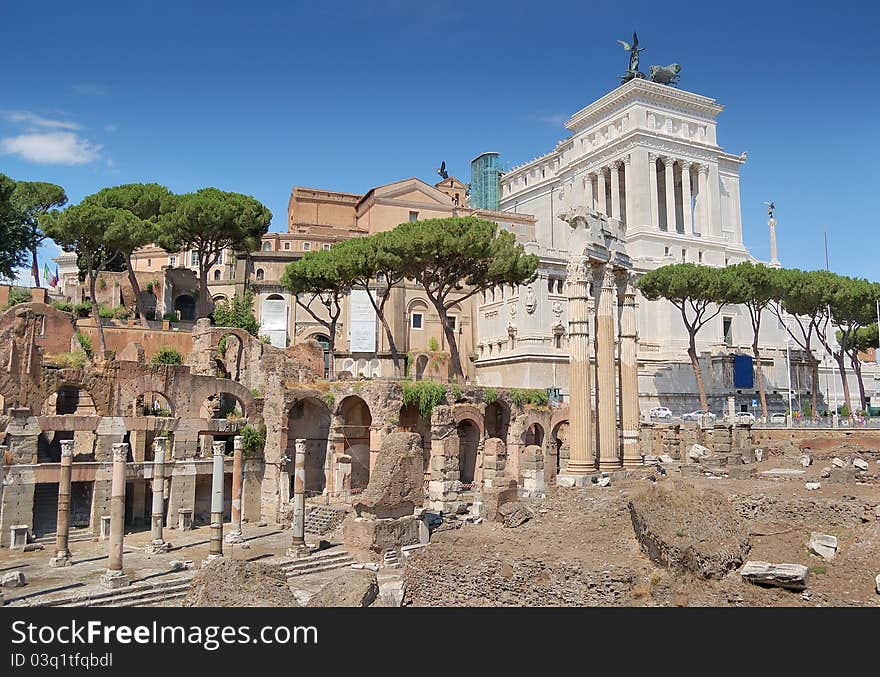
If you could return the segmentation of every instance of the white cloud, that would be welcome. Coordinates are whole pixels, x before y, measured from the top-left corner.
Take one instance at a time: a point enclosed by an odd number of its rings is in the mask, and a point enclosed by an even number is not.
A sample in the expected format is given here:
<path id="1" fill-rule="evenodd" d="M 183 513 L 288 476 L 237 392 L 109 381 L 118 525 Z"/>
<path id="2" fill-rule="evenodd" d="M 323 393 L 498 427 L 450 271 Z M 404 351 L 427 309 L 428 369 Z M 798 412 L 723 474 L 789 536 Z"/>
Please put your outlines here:
<path id="1" fill-rule="evenodd" d="M 46 118 L 28 111 L 5 110 L 0 112 L 3 118 L 12 123 L 46 128 L 57 129 L 76 130 L 80 129 L 80 125 L 76 123 L 68 121 Z"/>
<path id="2" fill-rule="evenodd" d="M 45 133 L 29 133 L 0 139 L 0 154 L 16 155 L 22 159 L 36 163 L 49 164 L 77 165 L 92 162 L 100 157 L 101 145 L 95 144 L 71 132 L 49 132 Z"/>

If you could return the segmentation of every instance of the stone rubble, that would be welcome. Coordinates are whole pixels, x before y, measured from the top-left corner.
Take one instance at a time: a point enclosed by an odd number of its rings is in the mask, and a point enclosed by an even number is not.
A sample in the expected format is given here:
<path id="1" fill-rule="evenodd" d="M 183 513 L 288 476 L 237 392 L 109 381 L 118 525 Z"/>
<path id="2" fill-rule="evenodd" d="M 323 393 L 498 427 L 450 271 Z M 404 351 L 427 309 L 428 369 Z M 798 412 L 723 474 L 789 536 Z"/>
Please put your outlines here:
<path id="1" fill-rule="evenodd" d="M 810 537 L 807 543 L 807 548 L 813 553 L 821 557 L 827 561 L 831 561 L 835 556 L 838 550 L 838 540 L 835 536 L 812 531 Z"/>
<path id="2" fill-rule="evenodd" d="M 788 563 L 775 564 L 762 561 L 747 561 L 740 572 L 743 579 L 748 582 L 761 585 L 780 587 L 787 589 L 799 591 L 804 590 L 807 585 L 809 572 L 807 567 L 803 565 Z"/>

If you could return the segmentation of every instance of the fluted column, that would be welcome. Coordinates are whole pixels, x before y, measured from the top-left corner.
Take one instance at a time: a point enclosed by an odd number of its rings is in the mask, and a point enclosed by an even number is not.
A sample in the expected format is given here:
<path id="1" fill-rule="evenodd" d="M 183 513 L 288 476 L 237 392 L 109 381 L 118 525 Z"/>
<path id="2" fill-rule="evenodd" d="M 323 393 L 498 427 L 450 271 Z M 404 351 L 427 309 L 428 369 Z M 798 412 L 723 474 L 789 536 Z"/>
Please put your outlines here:
<path id="1" fill-rule="evenodd" d="M 621 218 L 620 189 L 619 174 L 621 163 L 620 161 L 613 161 L 610 166 L 611 190 L 611 217 L 620 221 Z"/>
<path id="2" fill-rule="evenodd" d="M 709 229 L 708 216 L 709 211 L 708 206 L 708 166 L 701 164 L 698 168 L 699 213 L 699 232 L 705 236 L 712 235 Z"/>
<path id="3" fill-rule="evenodd" d="M 71 565 L 71 554 L 69 548 L 69 528 L 72 461 L 74 440 L 63 440 L 60 442 L 61 448 L 61 454 L 59 475 L 57 517 L 56 526 L 56 556 L 50 560 L 51 567 L 59 567 Z"/>
<path id="4" fill-rule="evenodd" d="M 652 153 L 648 153 L 648 173 L 650 196 L 650 204 L 651 214 L 650 212 L 651 225 L 657 225 L 659 229 L 660 222 L 658 184 L 657 179 L 657 156 Z"/>
<path id="5" fill-rule="evenodd" d="M 224 485 L 225 442 L 221 441 L 212 443 L 213 458 L 212 477 L 211 527 L 208 561 L 223 557 L 223 519 Z"/>
<path id="6" fill-rule="evenodd" d="M 563 475 L 585 475 L 594 471 L 595 467 L 593 442 L 594 432 L 591 407 L 590 373 L 590 333 L 589 298 L 590 264 L 586 258 L 574 257 L 569 261 L 567 274 L 569 358 L 570 420 L 570 461 Z"/>
<path id="7" fill-rule="evenodd" d="M 232 478 L 231 527 L 230 532 L 226 537 L 226 542 L 234 543 L 242 541 L 242 480 L 243 448 L 243 439 L 241 435 L 236 435 L 233 439 L 233 463 Z"/>
<path id="8" fill-rule="evenodd" d="M 607 214 L 606 191 L 605 168 L 603 167 L 597 171 L 597 211 L 601 214 Z"/>
<path id="9" fill-rule="evenodd" d="M 289 556 L 300 556 L 308 553 L 305 543 L 304 533 L 305 505 L 305 473 L 306 439 L 295 439 L 293 514 L 291 527 L 292 531 L 291 545 L 288 551 Z"/>
<path id="10" fill-rule="evenodd" d="M 123 570 L 123 549 L 125 506 L 126 468 L 128 449 L 128 443 L 113 443 L 112 448 L 112 468 L 110 513 L 110 533 L 108 551 L 108 568 L 102 577 L 103 584 L 107 587 L 113 588 L 127 586 L 130 582 Z"/>
<path id="11" fill-rule="evenodd" d="M 687 161 L 680 161 L 681 172 L 682 192 L 683 222 L 684 234 L 691 234 L 693 230 L 691 204 L 691 193 L 690 170 L 691 163 Z"/>
<path id="12" fill-rule="evenodd" d="M 667 225 L 667 232 L 676 232 L 676 212 L 674 182 L 674 160 L 668 156 L 663 158 L 665 174 L 665 187 L 666 203 Z"/>
<path id="13" fill-rule="evenodd" d="M 595 210 L 595 199 L 592 178 L 593 174 L 587 174 L 584 178 L 584 196 L 585 206 L 590 210 Z"/>
<path id="14" fill-rule="evenodd" d="M 624 182 L 624 192 L 622 208 L 622 219 L 627 225 L 633 221 L 635 214 L 635 197 L 633 183 L 631 179 L 632 154 L 627 154 L 623 160 Z"/>
<path id="15" fill-rule="evenodd" d="M 624 468 L 641 465 L 641 456 L 639 446 L 640 417 L 637 352 L 638 348 L 638 340 L 636 316 L 637 305 L 633 274 L 625 272 L 618 277 L 619 321 L 619 407 L 621 421 L 621 457 Z"/>
<path id="16" fill-rule="evenodd" d="M 164 540 L 164 502 L 165 480 L 165 460 L 168 438 L 161 436 L 154 439 L 153 446 L 151 530 L 151 541 L 148 551 L 155 553 L 166 552 L 171 545 Z"/>
<path id="17" fill-rule="evenodd" d="M 621 466 L 618 454 L 618 441 L 616 415 L 615 342 L 614 331 L 614 298 L 615 282 L 613 269 L 608 264 L 596 267 L 596 277 L 594 287 L 596 298 L 596 337 L 597 407 L 599 446 L 599 470 L 617 469 Z"/>

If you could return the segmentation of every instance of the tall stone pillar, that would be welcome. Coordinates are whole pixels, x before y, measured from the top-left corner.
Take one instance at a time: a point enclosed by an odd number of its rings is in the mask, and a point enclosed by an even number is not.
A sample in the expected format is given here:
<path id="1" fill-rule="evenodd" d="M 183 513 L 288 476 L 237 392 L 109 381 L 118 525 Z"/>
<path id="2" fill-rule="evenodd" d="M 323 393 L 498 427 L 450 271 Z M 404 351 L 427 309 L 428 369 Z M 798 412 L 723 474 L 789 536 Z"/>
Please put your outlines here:
<path id="1" fill-rule="evenodd" d="M 632 160 L 632 155 L 628 154 L 624 159 L 622 164 L 624 175 L 624 188 L 623 201 L 621 211 L 621 219 L 624 223 L 628 224 L 637 222 L 635 218 L 637 201 L 631 176 Z"/>
<path id="2" fill-rule="evenodd" d="M 698 166 L 698 184 L 699 206 L 699 232 L 706 237 L 712 235 L 709 229 L 708 188 L 708 166 L 702 164 Z"/>
<path id="3" fill-rule="evenodd" d="M 585 204 L 589 210 L 595 210 L 595 198 L 593 186 L 593 174 L 587 174 L 584 178 L 584 196 Z"/>
<path id="4" fill-rule="evenodd" d="M 665 192 L 666 200 L 667 232 L 676 232 L 676 210 L 674 184 L 674 159 L 668 156 L 663 158 L 665 175 Z"/>
<path id="5" fill-rule="evenodd" d="M 170 544 L 164 540 L 165 486 L 165 460 L 168 438 L 164 436 L 154 438 L 153 445 L 151 529 L 151 542 L 147 551 L 155 554 L 169 551 Z"/>
<path id="6" fill-rule="evenodd" d="M 569 432 L 570 446 L 570 460 L 563 476 L 584 476 L 595 471 L 594 442 L 590 379 L 590 328 L 589 299 L 590 264 L 588 259 L 575 256 L 569 262 L 567 271 L 568 305 L 570 416 Z"/>
<path id="7" fill-rule="evenodd" d="M 720 188 L 720 179 L 717 164 L 714 164 L 708 167 L 707 174 L 707 183 L 708 187 L 707 196 L 708 228 L 707 233 L 713 237 L 718 238 L 722 237 L 721 201 Z"/>
<path id="8" fill-rule="evenodd" d="M 125 508 L 126 466 L 128 450 L 128 443 L 112 443 L 112 461 L 110 538 L 108 551 L 109 559 L 107 571 L 102 575 L 102 582 L 106 587 L 113 588 L 128 586 L 130 581 L 123 569 L 123 547 Z"/>
<path id="9" fill-rule="evenodd" d="M 288 551 L 289 556 L 301 556 L 308 553 L 305 541 L 304 521 L 305 517 L 305 473 L 306 439 L 296 439 L 295 444 L 294 490 L 293 500 L 292 537 L 291 545 Z"/>
<path id="10" fill-rule="evenodd" d="M 610 166 L 611 190 L 611 215 L 613 219 L 621 220 L 620 187 L 619 176 L 621 161 L 613 161 Z"/>
<path id="11" fill-rule="evenodd" d="M 683 211 L 683 223 L 684 233 L 689 235 L 693 232 L 692 213 L 691 179 L 690 170 L 691 163 L 683 160 L 680 164 L 681 168 L 682 195 Z"/>
<path id="12" fill-rule="evenodd" d="M 223 515 L 224 493 L 224 479 L 225 443 L 221 441 L 212 443 L 213 460 L 212 477 L 211 524 L 211 529 L 208 561 L 218 558 L 223 556 Z"/>
<path id="13" fill-rule="evenodd" d="M 243 439 L 241 435 L 236 435 L 233 439 L 233 464 L 232 477 L 231 528 L 230 532 L 226 537 L 226 541 L 232 543 L 240 542 L 242 539 L 242 485 Z"/>
<path id="14" fill-rule="evenodd" d="M 69 548 L 70 503 L 72 463 L 74 440 L 61 440 L 61 454 L 58 490 L 58 498 L 56 532 L 56 556 L 50 560 L 51 567 L 63 567 L 71 564 L 71 555 Z"/>
<path id="15" fill-rule="evenodd" d="M 598 213 L 607 215 L 606 190 L 605 167 L 598 169 L 597 176 L 597 209 Z"/>
<path id="16" fill-rule="evenodd" d="M 641 456 L 639 447 L 640 421 L 638 372 L 637 354 L 638 350 L 638 341 L 636 315 L 636 294 L 633 276 L 630 272 L 619 276 L 619 385 L 619 408 L 621 419 L 621 451 L 622 463 L 625 468 L 641 465 Z"/>
<path id="17" fill-rule="evenodd" d="M 599 470 L 617 469 L 621 466 L 618 454 L 618 441 L 616 415 L 616 380 L 615 376 L 614 295 L 615 286 L 614 273 L 610 264 L 596 267 L 596 281 L 594 287 L 596 294 L 596 332 L 597 410 L 599 441 Z"/>
<path id="18" fill-rule="evenodd" d="M 648 152 L 648 173 L 650 196 L 650 225 L 654 226 L 659 228 L 660 221 L 659 208 L 659 200 L 657 176 L 657 155 Z"/>

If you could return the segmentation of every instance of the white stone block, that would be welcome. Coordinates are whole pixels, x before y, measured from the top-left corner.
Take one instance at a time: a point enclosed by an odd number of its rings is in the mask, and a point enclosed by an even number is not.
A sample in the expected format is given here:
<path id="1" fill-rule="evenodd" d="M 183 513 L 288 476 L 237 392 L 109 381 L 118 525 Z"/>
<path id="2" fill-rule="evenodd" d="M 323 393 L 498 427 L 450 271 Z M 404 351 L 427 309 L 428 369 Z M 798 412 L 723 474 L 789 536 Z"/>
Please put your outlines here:
<path id="1" fill-rule="evenodd" d="M 840 457 L 835 457 L 832 461 L 832 465 L 835 467 L 845 467 L 846 465 L 845 461 L 839 458 Z"/>
<path id="2" fill-rule="evenodd" d="M 816 490 L 820 489 L 821 485 L 819 482 L 806 482 L 804 486 L 808 490 Z"/>
<path id="3" fill-rule="evenodd" d="M 807 544 L 808 549 L 815 554 L 820 556 L 827 561 L 831 561 L 837 553 L 838 547 L 838 540 L 836 536 L 816 532 L 812 532 Z"/>
<path id="4" fill-rule="evenodd" d="M 853 464 L 857 469 L 862 470 L 868 470 L 869 464 L 864 460 L 859 458 L 853 459 Z"/>
<path id="5" fill-rule="evenodd" d="M 711 455 L 711 451 L 707 448 L 699 444 L 695 444 L 691 446 L 688 452 L 688 458 L 694 461 L 698 462 L 703 459 L 707 458 Z"/>

